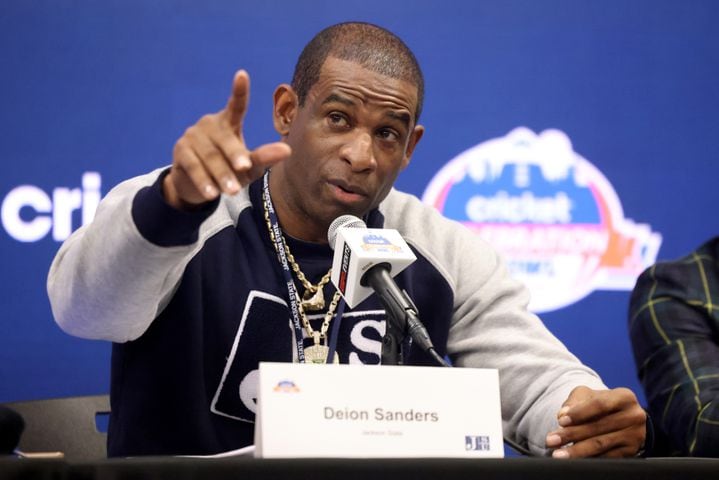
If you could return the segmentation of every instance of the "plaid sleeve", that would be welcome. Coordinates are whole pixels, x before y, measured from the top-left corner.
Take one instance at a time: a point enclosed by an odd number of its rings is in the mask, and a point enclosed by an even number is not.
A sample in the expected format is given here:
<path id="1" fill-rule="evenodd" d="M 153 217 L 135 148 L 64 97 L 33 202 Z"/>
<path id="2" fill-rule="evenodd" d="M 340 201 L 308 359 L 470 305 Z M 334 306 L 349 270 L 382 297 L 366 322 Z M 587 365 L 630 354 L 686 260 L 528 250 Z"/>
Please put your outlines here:
<path id="1" fill-rule="evenodd" d="M 719 260 L 719 236 L 692 254 L 678 261 L 658 263 L 643 273 L 638 280 L 630 301 L 629 331 L 639 376 L 647 397 L 650 412 L 658 428 L 667 438 L 675 453 L 696 456 L 719 456 Z"/>

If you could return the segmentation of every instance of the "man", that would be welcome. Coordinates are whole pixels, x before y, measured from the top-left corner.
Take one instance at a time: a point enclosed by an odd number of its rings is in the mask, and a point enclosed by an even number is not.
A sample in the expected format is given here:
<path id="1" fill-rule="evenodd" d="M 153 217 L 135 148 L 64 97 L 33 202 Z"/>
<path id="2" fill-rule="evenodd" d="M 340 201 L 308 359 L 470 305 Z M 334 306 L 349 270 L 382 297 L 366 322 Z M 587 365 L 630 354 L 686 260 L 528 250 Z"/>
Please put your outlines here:
<path id="1" fill-rule="evenodd" d="M 719 237 L 715 237 L 684 258 L 669 262 L 660 262 L 646 270 L 639 278 L 632 294 L 630 305 L 629 328 L 637 369 L 649 403 L 649 410 L 656 421 L 658 438 L 666 441 L 664 454 L 719 457 Z"/>
<path id="2" fill-rule="evenodd" d="M 237 72 L 226 108 L 201 119 L 175 143 L 172 166 L 123 183 L 110 192 L 99 208 L 94 222 L 67 239 L 52 265 L 48 281 L 54 316 L 63 329 L 78 336 L 112 340 L 113 346 L 109 453 L 113 455 L 172 454 L 211 454 L 252 443 L 257 364 L 266 361 L 325 361 L 331 340 L 337 341 L 336 355 L 342 363 L 379 363 L 386 313 L 374 295 L 344 315 L 334 339 L 329 339 L 339 297 L 328 281 L 332 255 L 326 237 L 330 222 L 344 213 L 362 217 L 370 227 L 398 229 L 419 259 L 396 279 L 416 302 L 435 346 L 457 366 L 499 368 L 505 435 L 536 453 L 563 457 L 635 455 L 645 439 L 645 414 L 627 389 L 607 390 L 595 373 L 580 363 L 526 309 L 528 296 L 524 288 L 510 278 L 496 253 L 477 238 L 409 195 L 391 190 L 398 173 L 406 167 L 425 129 L 418 124 L 424 91 L 422 74 L 412 52 L 392 33 L 370 24 L 346 23 L 324 29 L 302 50 L 291 85 L 281 84 L 274 93 L 274 125 L 282 141 L 250 150 L 242 137 L 242 121 L 248 104 L 249 78 L 245 71 Z M 425 354 L 413 348 L 407 356 L 407 364 L 433 364 Z M 283 269 L 277 256 L 287 256 L 289 266 Z"/>

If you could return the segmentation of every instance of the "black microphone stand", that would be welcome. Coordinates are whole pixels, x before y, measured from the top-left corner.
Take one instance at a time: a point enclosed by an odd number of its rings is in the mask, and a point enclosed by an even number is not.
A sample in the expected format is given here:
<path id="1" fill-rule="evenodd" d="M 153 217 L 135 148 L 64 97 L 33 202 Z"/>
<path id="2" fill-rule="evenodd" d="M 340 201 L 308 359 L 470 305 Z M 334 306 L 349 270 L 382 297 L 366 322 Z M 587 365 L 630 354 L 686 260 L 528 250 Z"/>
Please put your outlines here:
<path id="1" fill-rule="evenodd" d="M 382 339 L 381 362 L 382 365 L 404 365 L 404 354 L 403 347 L 406 337 L 406 323 L 403 323 L 403 319 L 398 319 L 388 308 L 387 313 L 386 331 Z"/>
<path id="2" fill-rule="evenodd" d="M 400 289 L 394 282 L 390 274 L 390 266 L 386 264 L 379 264 L 368 271 L 362 279 L 361 283 L 372 287 L 380 299 L 387 313 L 388 319 L 386 326 L 386 331 L 382 347 L 382 364 L 399 365 L 403 363 L 402 345 L 408 336 L 424 351 L 428 353 L 439 365 L 448 367 L 447 362 L 435 351 L 428 333 L 418 316 L 418 309 L 406 292 Z"/>

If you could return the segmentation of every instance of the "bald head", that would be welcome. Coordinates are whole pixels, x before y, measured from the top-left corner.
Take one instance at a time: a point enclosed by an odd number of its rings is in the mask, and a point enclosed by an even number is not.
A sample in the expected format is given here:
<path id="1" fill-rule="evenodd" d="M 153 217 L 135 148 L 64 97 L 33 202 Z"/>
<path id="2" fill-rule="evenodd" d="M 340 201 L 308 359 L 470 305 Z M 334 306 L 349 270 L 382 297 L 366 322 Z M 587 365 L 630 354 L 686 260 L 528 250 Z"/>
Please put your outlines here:
<path id="1" fill-rule="evenodd" d="M 322 65 L 329 56 L 357 63 L 363 67 L 376 73 L 412 83 L 417 87 L 417 107 L 415 113 L 415 121 L 418 121 L 422 109 L 424 89 L 424 79 L 418 63 L 413 53 L 397 36 L 387 30 L 372 24 L 357 22 L 336 24 L 322 30 L 306 45 L 299 58 L 293 75 L 292 86 L 297 93 L 300 106 L 302 106 L 309 91 L 319 78 Z"/>

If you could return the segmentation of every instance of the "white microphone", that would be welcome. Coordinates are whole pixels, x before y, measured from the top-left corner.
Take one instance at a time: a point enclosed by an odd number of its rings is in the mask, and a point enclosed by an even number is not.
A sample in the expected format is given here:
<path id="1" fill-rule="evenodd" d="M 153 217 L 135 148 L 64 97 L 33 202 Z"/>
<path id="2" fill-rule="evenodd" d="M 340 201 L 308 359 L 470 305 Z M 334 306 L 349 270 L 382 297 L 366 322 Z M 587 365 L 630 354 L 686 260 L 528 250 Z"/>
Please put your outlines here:
<path id="1" fill-rule="evenodd" d="M 334 254 L 331 280 L 351 309 L 375 291 L 387 312 L 389 322 L 388 329 L 401 336 L 390 340 L 392 353 L 388 356 L 396 360 L 398 356 L 395 351 L 396 341 L 409 334 L 417 345 L 442 366 L 449 366 L 435 350 L 428 333 L 418 316 L 417 308 L 404 290 L 400 289 L 392 278 L 416 260 L 416 257 L 397 231 L 389 229 L 368 229 L 363 221 L 351 215 L 344 215 L 334 220 L 328 229 L 328 239 L 330 247 L 334 249 Z"/>
<path id="2" fill-rule="evenodd" d="M 367 275 L 375 267 L 382 265 L 393 278 L 417 259 L 398 231 L 390 229 L 371 229 L 360 219 L 352 215 L 343 215 L 334 220 L 328 230 L 329 245 L 334 251 L 331 280 L 351 309 L 373 293 Z"/>

